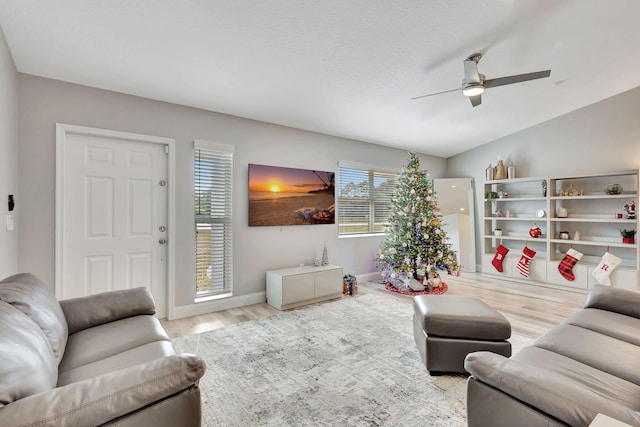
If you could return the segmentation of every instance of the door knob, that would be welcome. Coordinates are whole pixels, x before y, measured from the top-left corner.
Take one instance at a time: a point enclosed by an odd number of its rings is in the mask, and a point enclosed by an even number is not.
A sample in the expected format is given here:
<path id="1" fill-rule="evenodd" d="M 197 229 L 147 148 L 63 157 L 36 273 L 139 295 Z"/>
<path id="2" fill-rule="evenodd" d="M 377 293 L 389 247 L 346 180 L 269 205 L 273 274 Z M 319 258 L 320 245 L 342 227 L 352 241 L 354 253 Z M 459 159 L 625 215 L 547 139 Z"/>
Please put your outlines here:
<path id="1" fill-rule="evenodd" d="M 159 242 L 161 244 L 166 244 L 167 240 L 163 238 L 164 239 L 160 239 Z"/>

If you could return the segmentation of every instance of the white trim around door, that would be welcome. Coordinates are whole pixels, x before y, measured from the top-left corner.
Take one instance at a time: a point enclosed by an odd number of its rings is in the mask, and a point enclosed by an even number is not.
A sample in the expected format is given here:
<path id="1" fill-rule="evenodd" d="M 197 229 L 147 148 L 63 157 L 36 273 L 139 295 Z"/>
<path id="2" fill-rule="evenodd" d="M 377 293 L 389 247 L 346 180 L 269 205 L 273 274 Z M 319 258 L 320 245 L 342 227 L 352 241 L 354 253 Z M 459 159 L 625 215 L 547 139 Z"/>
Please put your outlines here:
<path id="1" fill-rule="evenodd" d="M 110 138 L 116 140 L 124 140 L 165 145 L 167 152 L 167 226 L 166 234 L 167 238 L 166 283 L 166 305 L 165 309 L 168 318 L 173 318 L 175 309 L 175 175 L 175 139 L 153 136 L 58 123 L 56 127 L 56 219 L 55 242 L 55 295 L 62 295 L 62 279 L 64 260 L 65 236 L 64 230 L 65 218 L 65 211 L 64 202 L 66 196 L 64 183 L 65 163 L 65 152 L 68 135 L 77 135 Z"/>

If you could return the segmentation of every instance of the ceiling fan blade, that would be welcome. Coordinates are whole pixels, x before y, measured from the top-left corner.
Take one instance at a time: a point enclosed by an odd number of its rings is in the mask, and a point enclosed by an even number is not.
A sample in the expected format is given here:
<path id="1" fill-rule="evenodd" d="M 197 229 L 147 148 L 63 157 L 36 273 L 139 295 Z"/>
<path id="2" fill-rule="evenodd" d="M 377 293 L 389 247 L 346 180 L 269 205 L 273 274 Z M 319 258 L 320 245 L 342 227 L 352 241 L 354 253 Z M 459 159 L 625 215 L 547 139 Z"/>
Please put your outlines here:
<path id="1" fill-rule="evenodd" d="M 504 77 L 493 79 L 489 79 L 484 81 L 485 88 L 489 88 L 506 85 L 537 79 L 549 77 L 552 70 L 546 70 L 537 72 L 523 74 Z"/>
<path id="2" fill-rule="evenodd" d="M 428 97 L 438 95 L 462 90 L 459 88 L 455 88 L 457 89 L 453 89 L 445 91 L 434 93 L 428 94 L 410 98 L 412 100 Z"/>
<path id="3" fill-rule="evenodd" d="M 481 104 L 481 95 L 470 96 L 469 98 L 473 107 L 475 107 Z"/>

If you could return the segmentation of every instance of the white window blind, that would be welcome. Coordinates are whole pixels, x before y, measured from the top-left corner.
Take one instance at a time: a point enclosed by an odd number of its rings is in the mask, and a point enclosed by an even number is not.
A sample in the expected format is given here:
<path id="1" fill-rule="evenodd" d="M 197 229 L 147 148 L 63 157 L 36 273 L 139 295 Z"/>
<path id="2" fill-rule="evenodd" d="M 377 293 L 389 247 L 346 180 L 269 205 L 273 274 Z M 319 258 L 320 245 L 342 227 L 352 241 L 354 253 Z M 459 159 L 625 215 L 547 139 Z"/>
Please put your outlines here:
<path id="1" fill-rule="evenodd" d="M 233 164 L 233 147 L 221 144 L 216 144 L 203 141 L 195 141 L 194 148 L 195 157 L 194 166 L 195 222 L 195 265 L 196 297 L 203 297 L 228 293 L 232 293 L 232 273 L 233 269 L 232 254 L 232 186 Z"/>
<path id="2" fill-rule="evenodd" d="M 384 233 L 391 213 L 391 203 L 398 174 L 365 167 L 354 167 L 340 164 L 338 178 L 338 217 L 339 235 L 351 235 L 377 233 Z"/>

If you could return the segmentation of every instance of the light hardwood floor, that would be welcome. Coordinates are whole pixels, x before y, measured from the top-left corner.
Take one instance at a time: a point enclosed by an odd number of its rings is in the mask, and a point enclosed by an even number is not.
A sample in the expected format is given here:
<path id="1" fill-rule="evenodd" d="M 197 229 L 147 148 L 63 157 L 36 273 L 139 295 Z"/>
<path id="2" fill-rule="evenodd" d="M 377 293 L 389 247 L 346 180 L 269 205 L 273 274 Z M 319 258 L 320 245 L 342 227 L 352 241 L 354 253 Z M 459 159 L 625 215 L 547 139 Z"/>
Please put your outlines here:
<path id="1" fill-rule="evenodd" d="M 449 288 L 447 294 L 475 296 L 503 314 L 511 323 L 513 332 L 529 338 L 535 338 L 561 322 L 570 315 L 582 307 L 587 292 L 579 292 L 522 284 L 484 277 L 479 273 L 463 273 L 460 277 L 442 276 Z M 281 312 L 265 303 L 261 303 L 172 321 L 163 320 L 162 324 L 171 338 L 207 331 L 247 321 L 265 318 Z M 359 283 L 359 294 L 374 293 L 412 304 L 411 297 L 385 291 L 383 284 L 373 283 Z M 305 310 L 304 306 L 295 310 Z M 331 301 L 317 304 L 327 304 Z"/>

